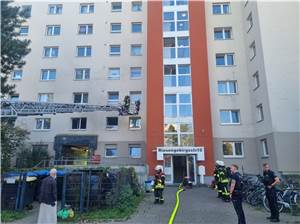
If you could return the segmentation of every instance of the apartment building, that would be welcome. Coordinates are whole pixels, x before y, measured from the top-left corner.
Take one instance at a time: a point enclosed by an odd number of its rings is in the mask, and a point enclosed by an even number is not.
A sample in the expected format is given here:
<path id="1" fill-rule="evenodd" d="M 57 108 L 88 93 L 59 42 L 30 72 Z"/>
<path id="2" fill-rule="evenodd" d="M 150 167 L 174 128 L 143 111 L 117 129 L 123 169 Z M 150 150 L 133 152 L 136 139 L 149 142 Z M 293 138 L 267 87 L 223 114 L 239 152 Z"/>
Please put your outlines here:
<path id="1" fill-rule="evenodd" d="M 222 160 L 228 165 L 236 162 L 245 173 L 260 173 L 262 162 L 269 162 L 273 168 L 283 174 L 296 174 L 300 172 L 299 121 L 299 16 L 299 2 L 229 1 L 189 1 L 185 0 L 139 1 L 127 1 L 41 2 L 18 2 L 24 7 L 30 8 L 31 16 L 20 30 L 21 38 L 31 38 L 31 52 L 26 58 L 27 63 L 22 70 L 17 70 L 13 73 L 11 82 L 17 85 L 17 95 L 11 96 L 11 100 L 22 100 L 105 105 L 117 105 L 127 94 L 134 100 L 141 99 L 141 110 L 138 116 L 121 117 L 115 112 L 96 112 L 19 118 L 17 124 L 31 131 L 30 140 L 34 145 L 46 147 L 57 159 L 70 157 L 79 158 L 88 158 L 93 155 L 100 155 L 102 164 L 113 165 L 147 165 L 149 175 L 153 174 L 154 167 L 159 163 L 164 166 L 168 184 L 177 183 L 185 176 L 189 176 L 194 183 L 211 181 L 215 160 Z"/>
<path id="2" fill-rule="evenodd" d="M 99 105 L 117 105 L 122 102 L 125 96 L 129 95 L 132 101 L 141 100 L 141 109 L 138 116 L 118 116 L 118 112 L 104 112 L 61 114 L 47 116 L 19 118 L 17 124 L 31 131 L 30 140 L 36 148 L 45 147 L 57 159 L 81 159 L 88 158 L 93 155 L 101 155 L 101 164 L 110 165 L 145 165 L 146 103 L 146 92 L 147 16 L 147 3 L 138 1 L 132 2 L 106 2 L 102 1 L 94 2 L 87 1 L 59 2 L 44 1 L 30 2 L 21 1 L 17 3 L 28 8 L 31 16 L 20 30 L 22 38 L 27 38 L 31 40 L 31 52 L 26 58 L 26 64 L 22 69 L 14 72 L 11 82 L 15 84 L 17 95 L 12 96 L 13 100 L 84 104 Z"/>

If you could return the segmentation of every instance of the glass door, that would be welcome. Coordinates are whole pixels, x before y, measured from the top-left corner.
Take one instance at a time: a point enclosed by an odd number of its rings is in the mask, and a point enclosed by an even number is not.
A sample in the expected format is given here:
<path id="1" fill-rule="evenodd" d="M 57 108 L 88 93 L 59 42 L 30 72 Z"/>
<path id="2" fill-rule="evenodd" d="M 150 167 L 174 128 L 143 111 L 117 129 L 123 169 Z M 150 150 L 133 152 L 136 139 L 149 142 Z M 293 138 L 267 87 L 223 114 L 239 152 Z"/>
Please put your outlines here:
<path id="1" fill-rule="evenodd" d="M 173 182 L 173 166 L 172 155 L 164 155 L 164 172 L 166 176 L 166 178 L 165 182 L 168 184 L 172 184 Z"/>
<path id="2" fill-rule="evenodd" d="M 187 158 L 187 170 L 188 176 L 191 178 L 189 179 L 193 182 L 194 186 L 197 182 L 196 168 L 195 155 L 189 155 L 185 158 Z"/>

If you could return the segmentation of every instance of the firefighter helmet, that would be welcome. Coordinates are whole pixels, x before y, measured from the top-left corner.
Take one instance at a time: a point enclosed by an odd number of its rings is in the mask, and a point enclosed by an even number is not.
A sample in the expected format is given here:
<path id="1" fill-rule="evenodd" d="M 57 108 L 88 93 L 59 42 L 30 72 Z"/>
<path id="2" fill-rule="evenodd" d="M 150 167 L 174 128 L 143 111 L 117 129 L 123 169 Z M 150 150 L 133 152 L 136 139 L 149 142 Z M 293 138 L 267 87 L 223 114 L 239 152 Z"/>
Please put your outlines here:
<path id="1" fill-rule="evenodd" d="M 155 171 L 159 171 L 159 170 L 163 171 L 163 166 L 162 165 L 158 165 L 155 167 Z"/>
<path id="2" fill-rule="evenodd" d="M 221 166 L 225 166 L 224 162 L 222 161 L 217 160 L 216 163 L 217 165 Z"/>

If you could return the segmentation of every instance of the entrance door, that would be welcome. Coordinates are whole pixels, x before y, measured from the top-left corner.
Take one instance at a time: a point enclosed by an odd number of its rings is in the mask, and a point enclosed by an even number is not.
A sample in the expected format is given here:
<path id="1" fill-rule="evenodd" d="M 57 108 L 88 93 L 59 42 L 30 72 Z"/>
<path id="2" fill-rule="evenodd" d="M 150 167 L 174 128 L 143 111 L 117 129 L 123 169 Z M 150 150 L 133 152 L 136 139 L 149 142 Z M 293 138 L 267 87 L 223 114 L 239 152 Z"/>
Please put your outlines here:
<path id="1" fill-rule="evenodd" d="M 186 156 L 173 156 L 173 174 L 174 178 L 173 179 L 174 183 L 180 183 L 182 182 L 184 177 L 187 176 L 187 161 Z"/>

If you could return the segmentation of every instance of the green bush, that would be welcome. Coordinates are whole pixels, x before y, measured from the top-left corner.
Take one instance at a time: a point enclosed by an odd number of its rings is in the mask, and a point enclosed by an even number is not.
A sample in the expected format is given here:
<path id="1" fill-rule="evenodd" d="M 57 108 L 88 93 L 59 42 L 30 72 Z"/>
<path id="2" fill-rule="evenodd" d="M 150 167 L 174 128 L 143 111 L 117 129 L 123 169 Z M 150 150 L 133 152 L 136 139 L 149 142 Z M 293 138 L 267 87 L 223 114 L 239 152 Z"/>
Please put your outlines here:
<path id="1" fill-rule="evenodd" d="M 131 208 L 133 205 L 132 196 L 133 198 L 133 190 L 132 190 L 130 185 L 128 184 L 121 187 L 119 196 L 117 200 L 117 204 L 116 206 L 120 211 L 124 211 L 129 208 Z"/>

